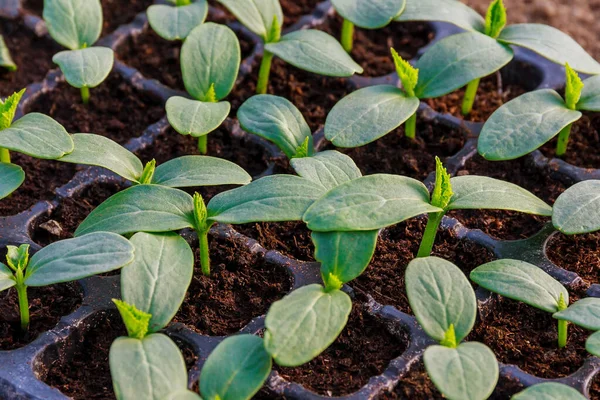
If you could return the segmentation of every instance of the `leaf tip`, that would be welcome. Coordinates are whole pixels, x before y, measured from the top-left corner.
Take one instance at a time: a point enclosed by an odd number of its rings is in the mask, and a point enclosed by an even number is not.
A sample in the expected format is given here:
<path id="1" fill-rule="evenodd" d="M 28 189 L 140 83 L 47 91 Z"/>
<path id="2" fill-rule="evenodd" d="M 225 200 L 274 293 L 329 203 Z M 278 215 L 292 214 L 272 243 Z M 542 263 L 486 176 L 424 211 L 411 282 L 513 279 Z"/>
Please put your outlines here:
<path id="1" fill-rule="evenodd" d="M 433 191 L 431 205 L 444 209 L 448 206 L 453 195 L 452 185 L 450 179 L 451 179 L 450 175 L 447 171 L 440 159 L 436 156 L 435 158 L 436 162 L 436 176 L 434 189 Z"/>
<path id="2" fill-rule="evenodd" d="M 397 73 L 402 83 L 402 85 L 406 93 L 411 97 L 415 97 L 415 89 L 418 83 L 419 74 L 419 70 L 415 68 L 407 61 L 402 58 L 393 47 L 390 50 L 392 55 Z"/>
<path id="3" fill-rule="evenodd" d="M 584 86 L 583 82 L 576 71 L 568 64 L 567 62 L 565 66 L 566 76 L 565 98 L 568 109 L 575 110 L 580 99 Z"/>
<path id="4" fill-rule="evenodd" d="M 124 323 L 128 332 L 129 337 L 142 340 L 147 334 L 149 329 L 149 325 L 152 315 L 138 309 L 133 305 L 127 303 L 121 300 L 115 299 L 111 299 L 116 306 L 122 317 Z"/>
<path id="5" fill-rule="evenodd" d="M 494 0 L 490 5 L 487 11 L 485 21 L 486 25 L 485 30 L 485 34 L 495 39 L 498 37 L 506 25 L 507 21 L 507 15 L 506 8 L 503 3 L 503 0 Z"/>

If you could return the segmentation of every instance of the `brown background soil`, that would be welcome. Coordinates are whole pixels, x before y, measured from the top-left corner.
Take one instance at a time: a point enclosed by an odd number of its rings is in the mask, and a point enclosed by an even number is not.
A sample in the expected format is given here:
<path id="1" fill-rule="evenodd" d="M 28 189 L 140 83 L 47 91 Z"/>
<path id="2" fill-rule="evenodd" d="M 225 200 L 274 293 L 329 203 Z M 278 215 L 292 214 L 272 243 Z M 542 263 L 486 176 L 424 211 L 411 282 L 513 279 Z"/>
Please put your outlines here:
<path id="1" fill-rule="evenodd" d="M 575 272 L 590 284 L 600 283 L 600 233 L 596 233 L 583 235 L 568 236 L 558 233 L 548 242 L 547 253 L 547 257 L 558 266 L 569 270 Z"/>

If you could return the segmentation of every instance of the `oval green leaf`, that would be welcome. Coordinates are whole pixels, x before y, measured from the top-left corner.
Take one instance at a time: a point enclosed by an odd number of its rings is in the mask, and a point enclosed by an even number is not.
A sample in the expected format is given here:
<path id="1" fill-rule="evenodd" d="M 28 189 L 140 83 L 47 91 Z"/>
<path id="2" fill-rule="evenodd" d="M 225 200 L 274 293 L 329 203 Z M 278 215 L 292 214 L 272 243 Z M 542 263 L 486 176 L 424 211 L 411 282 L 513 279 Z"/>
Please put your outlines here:
<path id="1" fill-rule="evenodd" d="M 450 348 L 442 346 L 431 346 L 426 349 L 423 360 L 427 371 L 432 381 L 444 396 L 450 400 L 478 400 L 487 399 L 493 392 L 499 377 L 499 370 L 498 363 L 494 354 L 488 347 L 483 344 L 475 342 L 462 343 L 456 348 Z"/>
<path id="2" fill-rule="evenodd" d="M 478 141 L 478 150 L 480 155 L 487 159 L 492 161 L 516 159 L 537 149 L 557 135 L 563 128 L 581 118 L 581 112 L 568 109 L 560 95 L 551 89 L 544 89 L 525 94 L 505 104 L 495 111 L 484 125 Z"/>
<path id="3" fill-rule="evenodd" d="M 322 31 L 309 29 L 296 31 L 283 36 L 279 42 L 266 44 L 265 50 L 270 52 L 292 65 L 303 70 L 317 74 L 326 76 L 341 77 L 349 77 L 357 73 L 362 73 L 364 69 L 352 59 L 337 40 L 330 35 Z"/>
<path id="4" fill-rule="evenodd" d="M 341 185 L 330 191 L 318 200 L 309 208 L 303 218 L 310 230 L 326 232 L 331 231 L 349 231 L 376 230 L 399 223 L 407 219 L 426 213 L 444 211 L 429 204 L 429 193 L 426 187 L 420 182 L 414 179 L 397 175 L 377 174 L 359 178 Z"/>
<path id="5" fill-rule="evenodd" d="M 387 134 L 397 128 L 418 111 L 419 101 L 417 97 L 408 97 L 397 87 L 389 85 L 379 85 L 358 90 L 345 97 L 335 105 L 327 117 L 325 127 L 325 137 L 335 145 L 339 147 L 358 147 L 374 141 Z"/>
<path id="6" fill-rule="evenodd" d="M 596 112 L 600 112 L 600 76 L 595 76 L 584 80 L 584 85 L 579 102 L 577 104 L 577 109 Z"/>
<path id="7" fill-rule="evenodd" d="M 226 26 L 209 22 L 196 27 L 190 34 L 182 46 L 181 55 L 181 65 L 184 84 L 188 93 L 197 100 L 206 101 L 210 100 L 208 95 L 213 85 L 217 101 L 225 98 L 232 90 L 238 75 L 241 61 L 241 52 L 239 42 L 234 32 Z"/>
<path id="8" fill-rule="evenodd" d="M 208 12 L 208 4 L 206 0 L 198 0 L 189 5 L 183 6 L 155 5 L 150 6 L 147 11 L 148 21 L 153 30 L 160 36 L 167 40 L 184 40 L 194 28 L 203 23 L 207 16 Z"/>
<path id="9" fill-rule="evenodd" d="M 227 338 L 217 346 L 209 356 L 202 370 L 200 378 L 200 391 L 204 399 L 213 400 L 244 400 L 249 399 L 258 392 L 269 375 L 272 365 L 271 357 L 266 351 L 262 338 L 251 335 L 240 335 Z"/>
<path id="10" fill-rule="evenodd" d="M 459 1 L 451 0 L 419 0 L 417 1 L 407 1 L 406 10 L 395 19 L 398 21 L 431 21 L 446 22 L 457 26 L 466 30 L 484 32 L 485 30 L 485 21 L 477 12 Z"/>
<path id="11" fill-rule="evenodd" d="M 43 17 L 45 21 L 49 32 L 53 39 L 62 45 L 72 50 L 80 49 L 86 46 L 92 46 L 98 39 L 101 33 L 103 20 L 102 11 L 100 0 L 44 0 Z"/>
<path id="12" fill-rule="evenodd" d="M 569 235 L 588 233 L 594 232 L 600 230 L 600 181 L 596 180 L 591 180 L 578 183 L 569 188 L 558 197 L 554 205 L 554 211 L 552 217 L 554 227 L 563 233 Z"/>
<path id="13" fill-rule="evenodd" d="M 590 335 L 586 341 L 586 351 L 587 351 L 591 354 L 597 357 L 600 357 L 600 332 L 595 332 L 594 334 Z"/>
<path id="14" fill-rule="evenodd" d="M 0 163 L 0 199 L 5 198 L 21 186 L 25 179 L 25 174 L 23 169 L 19 166 L 14 164 Z"/>
<path id="15" fill-rule="evenodd" d="M 519 393 L 512 397 L 511 400 L 584 400 L 587 398 L 575 389 L 563 384 L 556 382 L 547 382 L 534 385 Z"/>
<path id="16" fill-rule="evenodd" d="M 288 100 L 282 97 L 270 95 L 256 95 L 247 100 L 238 110 L 237 116 L 241 126 L 245 131 L 259 136 L 274 143 L 285 153 L 288 158 L 294 157 L 297 153 L 298 148 L 302 146 L 308 137 L 308 141 L 309 156 L 313 154 L 314 150 L 313 140 L 311 130 L 299 110 Z"/>
<path id="17" fill-rule="evenodd" d="M 502 259 L 491 262 L 478 267 L 471 272 L 470 276 L 471 280 L 488 290 L 508 298 L 522 302 L 544 311 L 553 313 L 557 312 L 561 293 L 566 303 L 569 304 L 569 293 L 561 284 L 540 268 L 523 261 L 507 259 Z"/>
<path id="18" fill-rule="evenodd" d="M 16 285 L 16 280 L 15 280 L 13 272 L 9 267 L 2 263 L 0 263 L 0 291 L 3 291 L 12 287 Z"/>
<path id="19" fill-rule="evenodd" d="M 350 21 L 355 25 L 365 29 L 376 29 L 385 27 L 395 18 L 402 13 L 406 6 L 407 0 L 375 0 L 367 1 L 345 0 L 331 0 L 336 11 L 345 19 Z"/>
<path id="20" fill-rule="evenodd" d="M 558 312 L 553 315 L 553 317 L 559 320 L 565 320 L 573 323 L 586 329 L 594 331 L 600 331 L 600 299 L 596 298 L 584 298 L 571 305 L 566 309 Z"/>
<path id="21" fill-rule="evenodd" d="M 182 97 L 175 96 L 168 99 L 166 106 L 167 117 L 170 124 L 177 132 L 183 135 L 190 135 L 194 137 L 198 137 L 206 135 L 212 132 L 220 126 L 229 114 L 231 107 L 230 103 L 225 101 L 214 103 L 187 99 Z"/>
<path id="22" fill-rule="evenodd" d="M 234 0 L 217 0 L 222 4 L 245 26 L 250 30 L 261 37 L 265 42 L 268 38 L 269 34 L 272 30 L 272 26 L 275 19 L 280 27 L 283 24 L 284 18 L 281 6 L 278 0 L 248 0 L 244 1 Z"/>
<path id="23" fill-rule="evenodd" d="M 322 285 L 314 284 L 296 290 L 273 304 L 266 317 L 265 324 L 266 328 L 264 342 L 266 350 L 274 359 L 278 365 L 291 367 L 298 366 L 310 361 L 317 356 L 333 343 L 345 327 L 352 308 L 351 298 L 344 292 L 337 290 L 326 292 Z"/>
<path id="24" fill-rule="evenodd" d="M 208 156 L 184 156 L 169 161 L 156 168 L 152 181 L 153 184 L 161 185 L 171 187 L 188 187 L 205 186 L 228 185 L 245 185 L 251 182 L 252 178 L 247 172 L 236 164 L 227 160 Z"/>
<path id="25" fill-rule="evenodd" d="M 72 239 L 63 240 L 49 245 L 33 255 L 26 270 L 25 281 L 26 286 L 43 286 L 76 280 L 98 274 L 112 271 L 120 268 L 130 263 L 134 258 L 134 248 L 129 241 L 118 235 L 104 232 L 87 235 Z"/>
<path id="26" fill-rule="evenodd" d="M 313 182 L 317 183 L 324 187 L 326 190 L 330 190 L 342 184 L 361 177 L 362 175 L 359 169 L 350 157 L 335 150 L 331 150 L 318 153 L 311 157 L 295 158 L 290 161 L 290 163 L 298 175 Z"/>
<path id="27" fill-rule="evenodd" d="M 77 229 L 74 235 L 79 236 L 94 232 L 111 232 L 119 234 L 125 234 L 139 232 L 165 232 L 194 227 L 194 206 L 192 197 L 187 193 L 177 189 L 155 185 L 139 185 L 127 189 L 112 196 L 90 213 Z"/>
<path id="28" fill-rule="evenodd" d="M 202 398 L 196 393 L 192 391 L 188 390 L 183 390 L 185 391 L 179 391 L 170 395 L 170 397 L 168 397 L 168 400 L 202 400 Z"/>
<path id="29" fill-rule="evenodd" d="M 93 88 L 101 84 L 108 76 L 113 68 L 114 58 L 114 53 L 112 49 L 104 47 L 91 47 L 86 49 L 64 51 L 57 53 L 53 58 L 53 62 L 58 64 L 65 77 L 66 81 L 72 86 L 78 88 L 86 87 Z"/>

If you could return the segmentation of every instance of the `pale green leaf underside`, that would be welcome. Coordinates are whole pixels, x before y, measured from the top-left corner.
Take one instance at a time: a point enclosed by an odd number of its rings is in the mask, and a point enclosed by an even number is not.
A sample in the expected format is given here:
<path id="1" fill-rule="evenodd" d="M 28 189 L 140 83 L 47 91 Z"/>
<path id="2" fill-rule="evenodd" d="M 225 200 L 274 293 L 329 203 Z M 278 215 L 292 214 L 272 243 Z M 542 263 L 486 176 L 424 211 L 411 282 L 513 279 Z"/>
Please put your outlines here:
<path id="1" fill-rule="evenodd" d="M 53 56 L 53 62 L 58 64 L 65 77 L 66 81 L 72 86 L 78 88 L 86 87 L 93 88 L 101 84 L 108 76 L 113 68 L 114 58 L 114 53 L 112 49 L 104 47 L 90 47 L 86 49 L 62 51 Z"/>
<path id="2" fill-rule="evenodd" d="M 204 0 L 199 0 L 189 5 L 184 6 L 154 5 L 150 6 L 147 11 L 148 21 L 153 30 L 160 36 L 167 40 L 184 40 L 195 27 L 203 23 L 208 13 L 208 3 Z"/>
<path id="3" fill-rule="evenodd" d="M 243 104 L 239 109 L 237 115 L 239 121 L 242 128 L 246 131 L 264 138 L 274 143 L 285 153 L 288 158 L 292 158 L 296 153 L 298 149 L 308 137 L 309 143 L 308 142 L 309 155 L 312 155 L 314 148 L 311 130 L 299 110 L 288 100 L 282 97 L 270 95 L 258 95 L 252 97 Z"/>
<path id="4" fill-rule="evenodd" d="M 290 64 L 300 69 L 324 76 L 345 77 L 349 77 L 357 73 L 362 73 L 363 69 L 348 54 L 337 40 L 330 35 L 322 31 L 309 29 L 305 30 L 295 31 L 282 37 L 280 41 L 275 43 L 270 43 L 265 46 L 265 50 L 269 51 Z"/>
<path id="5" fill-rule="evenodd" d="M 230 10 L 243 25 L 256 34 L 266 40 L 269 32 L 271 32 L 273 21 L 276 16 L 277 22 L 281 26 L 284 20 L 282 9 L 278 0 L 248 0 L 244 1 L 234 0 L 217 0 Z"/>
<path id="6" fill-rule="evenodd" d="M 554 314 L 553 317 L 560 320 L 565 320 L 592 331 L 600 331 L 600 299 L 596 298 L 584 298 L 574 303 L 564 310 Z"/>
<path id="7" fill-rule="evenodd" d="M 332 0 L 332 3 L 337 13 L 341 15 L 344 19 L 351 21 L 355 25 L 365 29 L 376 29 L 385 27 L 405 9 L 407 0 L 373 0 L 367 1 L 345 0 Z"/>
<path id="8" fill-rule="evenodd" d="M 558 305 L 561 293 L 568 305 L 569 293 L 561 284 L 540 268 L 523 261 L 507 259 L 502 259 L 485 264 L 473 270 L 470 275 L 471 280 L 483 287 L 495 293 L 527 304 L 547 312 L 554 313 L 558 311 Z"/>
<path id="9" fill-rule="evenodd" d="M 534 385 L 519 393 L 512 397 L 511 400 L 584 400 L 587 398 L 575 389 L 563 384 L 556 382 L 547 382 Z"/>
<path id="10" fill-rule="evenodd" d="M 492 114 L 484 126 L 480 135 L 478 143 L 478 151 L 485 158 L 489 160 L 509 160 L 518 158 L 535 150 L 553 138 L 565 127 L 581 118 L 581 112 L 568 109 L 560 95 L 551 89 L 544 89 L 525 94 L 505 104 Z"/>
<path id="11" fill-rule="evenodd" d="M 312 157 L 294 158 L 289 162 L 299 176 L 321 185 L 328 191 L 342 184 L 361 177 L 362 175 L 359 169 L 350 157 L 335 150 L 331 150 L 318 153 Z"/>
<path id="12" fill-rule="evenodd" d="M 116 396 L 120 400 L 164 400 L 174 393 L 187 390 L 187 372 L 183 356 L 175 343 L 164 334 L 152 334 L 141 340 L 124 337 L 117 338 L 111 347 L 109 357 L 111 375 Z"/>
<path id="13" fill-rule="evenodd" d="M 64 240 L 49 245 L 38 252 L 32 257 L 26 271 L 25 284 L 29 286 L 42 286 L 71 281 L 102 273 L 109 272 L 129 264 L 134 259 L 134 247 L 123 237 L 111 233 L 101 232 L 70 239 Z"/>
<path id="14" fill-rule="evenodd" d="M 177 132 L 183 135 L 190 135 L 194 137 L 198 137 L 206 135 L 212 132 L 220 126 L 229 114 L 231 107 L 230 103 L 225 101 L 214 103 L 188 99 L 181 97 L 175 96 L 168 99 L 166 106 L 167 117 L 170 124 Z"/>
<path id="15" fill-rule="evenodd" d="M 589 74 L 600 74 L 600 64 L 589 55 L 576 41 L 566 34 L 556 28 L 542 24 L 515 24 L 507 27 L 503 30 L 498 38 L 499 41 L 529 49 L 552 61 L 562 65 L 568 64 L 577 71 Z"/>
<path id="16" fill-rule="evenodd" d="M 135 260 L 121 271 L 121 291 L 123 300 L 129 304 L 133 305 L 139 310 L 152 315 L 149 327 L 149 332 L 155 332 L 167 326 L 179 309 L 182 303 L 192 279 L 194 268 L 194 254 L 185 240 L 177 234 L 173 233 L 151 234 L 139 232 L 131 238 L 131 242 L 135 249 Z"/>
<path id="17" fill-rule="evenodd" d="M 342 231 L 375 230 L 396 224 L 420 214 L 443 211 L 429 204 L 429 193 L 426 187 L 420 182 L 411 178 L 394 175 L 378 174 L 359 178 L 341 185 L 330 191 L 313 204 L 304 215 L 304 221 L 312 231 Z"/>
<path id="18" fill-rule="evenodd" d="M 477 342 L 468 342 L 459 345 L 456 349 L 437 345 L 427 348 L 424 354 L 424 361 L 426 369 L 435 386 L 450 400 L 478 400 L 487 399 L 495 388 L 499 374 L 499 368 L 494 353 L 486 346 Z"/>
<path id="19" fill-rule="evenodd" d="M 596 180 L 591 180 L 578 183 L 568 189 L 558 197 L 554 205 L 554 210 L 552 218 L 555 228 L 568 235 L 588 233 L 594 232 L 600 229 L 600 181 Z"/>
<path id="20" fill-rule="evenodd" d="M 461 270 L 451 262 L 435 257 L 416 258 L 409 263 L 406 272 L 406 290 L 411 307 L 420 325 L 429 336 L 439 342 L 443 340 L 451 324 L 454 326 L 457 343 L 461 342 L 469 333 L 474 325 L 477 313 L 477 302 L 475 294 L 469 281 Z"/>
<path id="21" fill-rule="evenodd" d="M 586 341 L 586 351 L 595 356 L 600 357 L 600 332 L 595 332 L 594 334 L 590 335 Z"/>
<path id="22" fill-rule="evenodd" d="M 169 398 L 166 400 L 202 400 L 202 398 L 196 393 L 192 391 L 188 390 L 183 390 L 171 394 Z"/>
<path id="23" fill-rule="evenodd" d="M 327 117 L 325 128 L 325 137 L 335 145 L 339 147 L 358 147 L 374 141 L 394 130 L 415 114 L 419 106 L 419 99 L 415 97 L 408 97 L 399 89 L 390 85 L 379 85 L 358 90 L 347 96 L 336 104 Z"/>
<path id="24" fill-rule="evenodd" d="M 102 11 L 100 0 L 45 0 L 44 5 L 43 16 L 50 34 L 57 42 L 71 50 L 82 49 L 85 45 L 91 46 L 97 41 L 101 33 L 103 20 Z"/>
<path id="25" fill-rule="evenodd" d="M 143 166 L 139 158 L 125 148 L 113 141 L 103 136 L 92 134 L 77 133 L 71 136 L 74 143 L 74 150 L 69 154 L 59 159 L 59 161 L 71 163 L 97 166 L 105 168 L 133 182 L 137 182 L 141 176 L 143 171 Z"/>
<path id="26" fill-rule="evenodd" d="M 528 191 L 512 183 L 492 178 L 481 176 L 466 175 L 466 176 L 455 177 L 450 180 L 453 192 L 454 193 L 446 209 L 448 210 L 469 209 L 493 209 L 517 211 L 535 215 L 552 216 L 552 208 L 539 198 Z"/>
<path id="27" fill-rule="evenodd" d="M 0 67 L 6 68 L 7 70 L 12 71 L 17 70 L 17 66 L 14 62 L 11 56 L 10 51 L 2 35 L 0 35 Z"/>
<path id="28" fill-rule="evenodd" d="M 484 32 L 485 28 L 485 21 L 476 11 L 458 1 L 452 0 L 419 0 L 417 1 L 407 1 L 406 10 L 395 19 L 398 21 L 437 21 L 450 23 L 458 26 L 466 30 Z"/>
<path id="29" fill-rule="evenodd" d="M 24 116 L 12 124 L 11 127 L 0 131 L 0 147 L 28 155 L 36 158 L 47 159 L 58 159 L 71 152 L 74 148 L 73 141 L 63 126 L 51 118 L 45 115 L 37 113 L 31 113 Z"/>
<path id="30" fill-rule="evenodd" d="M 584 87 L 582 91 L 580 100 L 577 104 L 577 109 L 580 110 L 592 111 L 596 112 L 600 111 L 600 76 L 595 76 L 590 78 L 589 78 L 584 81 Z"/>
<path id="31" fill-rule="evenodd" d="M 194 226 L 193 208 L 193 198 L 188 194 L 180 190 L 157 185 L 139 185 L 127 189 L 114 195 L 99 206 L 81 223 L 76 232 L 76 237 L 88 233 L 102 231 L 123 234 L 138 232 L 166 232 Z"/>
<path id="32" fill-rule="evenodd" d="M 307 208 L 324 193 L 324 188 L 306 179 L 291 175 L 275 175 L 259 179 L 243 187 L 224 192 L 212 198 L 208 205 L 209 219 L 217 222 L 233 224 L 241 224 L 253 222 L 259 222 L 300 221 Z"/>
<path id="33" fill-rule="evenodd" d="M 313 284 L 296 290 L 273 304 L 266 317 L 265 323 L 266 329 L 264 342 L 266 350 L 280 366 L 299 366 L 313 359 L 333 343 L 345 326 L 352 307 L 351 298 L 344 292 L 336 290 L 327 293 L 321 285 Z"/>
<path id="34" fill-rule="evenodd" d="M 24 182 L 25 178 L 25 174 L 23 169 L 19 166 L 14 164 L 0 163 L 0 199 L 4 198 L 16 190 Z"/>
<path id="35" fill-rule="evenodd" d="M 12 287 L 16 285 L 16 282 L 14 278 L 13 272 L 9 267 L 4 264 L 0 262 L 0 291 L 3 291 Z"/>
<path id="36" fill-rule="evenodd" d="M 203 397 L 207 399 L 234 400 L 250 399 L 263 385 L 271 370 L 272 363 L 271 356 L 266 352 L 262 338 L 251 335 L 240 335 L 227 338 L 216 347 L 208 358 L 202 370 L 200 378 L 200 391 Z"/>
<path id="37" fill-rule="evenodd" d="M 214 157 L 206 156 L 183 156 L 169 161 L 157 167 L 152 180 L 153 184 L 171 187 L 187 187 L 206 186 L 229 185 L 244 185 L 250 183 L 252 179 L 250 175 L 242 168 L 230 161 Z"/>
<path id="38" fill-rule="evenodd" d="M 452 92 L 466 85 L 473 80 L 487 76 L 499 70 L 513 59 L 514 53 L 510 47 L 501 43 L 494 39 L 478 32 L 468 32 L 460 34 L 452 35 L 438 42 L 420 58 L 416 65 L 419 70 L 419 81 L 415 90 L 416 95 L 420 98 L 435 98 Z"/>

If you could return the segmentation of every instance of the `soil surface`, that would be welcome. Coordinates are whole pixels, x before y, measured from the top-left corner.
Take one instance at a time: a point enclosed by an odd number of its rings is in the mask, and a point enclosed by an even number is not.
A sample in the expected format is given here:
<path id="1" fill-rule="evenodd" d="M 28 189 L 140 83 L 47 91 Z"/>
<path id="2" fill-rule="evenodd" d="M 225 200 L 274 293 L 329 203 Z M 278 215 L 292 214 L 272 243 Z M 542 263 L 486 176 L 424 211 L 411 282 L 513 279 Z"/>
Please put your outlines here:
<path id="1" fill-rule="evenodd" d="M 114 72 L 99 87 L 90 90 L 91 97 L 89 105 L 84 105 L 81 99 L 80 90 L 72 87 L 67 82 L 61 82 L 55 90 L 42 95 L 29 107 L 28 112 L 38 112 L 49 115 L 60 123 L 71 133 L 93 133 L 107 137 L 121 144 L 125 144 L 130 139 L 142 135 L 146 128 L 164 116 L 164 107 L 158 102 L 148 98 L 129 85 Z"/>
<path id="2" fill-rule="evenodd" d="M 236 231 L 258 241 L 265 249 L 278 251 L 284 255 L 302 261 L 314 261 L 314 246 L 312 242 L 310 232 L 304 223 L 300 222 L 286 222 L 282 223 L 258 223 L 239 225 L 235 226 Z"/>
<path id="3" fill-rule="evenodd" d="M 66 283 L 38 288 L 32 287 L 27 289 L 30 309 L 30 324 L 29 331 L 25 334 L 21 333 L 20 322 L 20 317 L 17 293 L 15 287 L 0 293 L 0 350 L 10 350 L 22 347 L 32 342 L 41 334 L 54 328 L 62 317 L 71 314 L 81 303 L 83 298 L 81 287 L 76 283 Z"/>
<path id="4" fill-rule="evenodd" d="M 590 284 L 600 283 L 600 233 L 596 233 L 580 235 L 567 236 L 561 233 L 556 233 L 549 241 L 546 251 L 548 258 L 559 267 L 563 268 L 576 273 Z"/>

